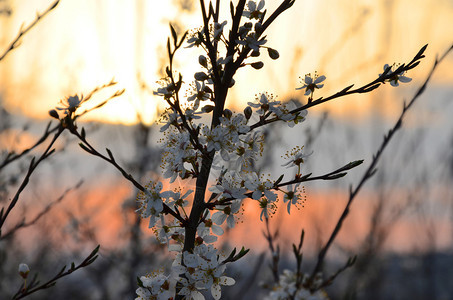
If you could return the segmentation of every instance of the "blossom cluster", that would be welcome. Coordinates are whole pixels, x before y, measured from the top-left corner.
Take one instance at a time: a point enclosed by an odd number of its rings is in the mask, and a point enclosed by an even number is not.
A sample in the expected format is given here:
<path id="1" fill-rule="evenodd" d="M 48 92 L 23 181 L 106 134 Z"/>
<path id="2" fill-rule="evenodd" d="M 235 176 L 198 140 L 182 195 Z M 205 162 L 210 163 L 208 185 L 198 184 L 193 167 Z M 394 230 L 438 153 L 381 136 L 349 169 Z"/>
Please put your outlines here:
<path id="1" fill-rule="evenodd" d="M 299 122 L 305 118 L 306 112 L 291 114 L 287 104 L 283 105 L 272 96 L 264 93 L 256 97 L 256 102 L 250 102 L 243 115 L 226 110 L 220 118 L 220 124 L 211 129 L 197 119 L 188 117 L 187 110 L 199 107 L 198 103 L 186 109 L 181 109 L 182 114 L 175 109 L 168 109 L 161 119 L 164 136 L 161 142 L 164 150 L 162 168 L 164 177 L 170 179 L 170 183 L 178 178 L 183 179 L 196 178 L 200 172 L 201 160 L 206 153 L 214 152 L 218 154 L 217 167 L 221 172 L 219 179 L 208 189 L 212 194 L 212 214 L 207 210 L 197 229 L 196 248 L 194 253 L 182 252 L 185 233 L 183 226 L 176 220 L 168 221 L 163 212 L 164 204 L 170 207 L 176 207 L 186 215 L 184 209 L 189 203 L 188 199 L 192 191 L 164 191 L 162 182 L 151 182 L 137 197 L 140 215 L 144 218 L 149 218 L 149 227 L 153 229 L 159 241 L 168 245 L 170 251 L 177 251 L 173 272 L 185 275 L 178 280 L 183 286 L 178 293 L 194 299 L 203 299 L 201 291 L 210 290 L 215 299 L 220 293 L 220 286 L 234 284 L 234 280 L 224 276 L 226 265 L 219 262 L 218 255 L 212 244 L 224 232 L 221 226 L 225 223 L 230 229 L 237 223 L 243 202 L 247 198 L 256 201 L 261 210 L 260 219 L 269 218 L 277 209 L 278 195 L 277 190 L 282 191 L 282 199 L 286 204 L 289 213 L 291 207 L 303 203 L 298 184 L 288 186 L 287 189 L 276 188 L 276 182 L 265 178 L 257 173 L 251 168 L 263 151 L 263 134 L 250 129 L 249 122 L 255 114 L 259 119 L 269 113 L 280 120 L 294 124 L 294 115 L 299 116 Z M 169 288 L 167 288 L 168 277 L 156 274 L 141 278 L 142 284 L 137 291 L 137 296 L 148 300 L 153 293 L 159 293 L 165 297 Z M 290 167 L 294 165 L 299 168 L 306 156 L 296 151 L 286 156 L 291 162 L 284 164 Z M 207 101 L 202 97 L 192 97 L 192 101 Z M 201 108 L 194 112 L 200 114 L 205 113 Z M 168 97 L 161 89 L 162 97 Z M 203 86 L 194 84 L 198 89 Z M 200 251 L 206 255 L 196 254 Z"/>
<path id="2" fill-rule="evenodd" d="M 167 244 L 169 250 L 176 252 L 171 275 L 166 276 L 160 271 L 141 277 L 137 291 L 138 299 L 166 299 L 175 293 L 188 299 L 204 299 L 204 293 L 209 290 L 214 299 L 220 299 L 222 286 L 230 286 L 236 282 L 225 273 L 228 260 L 212 245 L 224 231 L 223 226 L 234 227 L 237 223 L 246 200 L 255 202 L 260 209 L 260 220 L 268 219 L 276 212 L 280 198 L 289 213 L 292 207 L 302 205 L 305 200 L 303 196 L 304 190 L 297 181 L 300 177 L 301 167 L 308 155 L 302 152 L 303 146 L 287 154 L 285 166 L 298 168 L 292 184 L 281 184 L 282 177 L 276 180 L 258 173 L 255 168 L 264 150 L 264 135 L 255 124 L 280 121 L 291 127 L 304 121 L 307 115 L 297 102 L 282 103 L 272 94 L 265 92 L 257 94 L 255 100 L 249 102 L 241 114 L 224 108 L 220 113 L 216 109 L 219 104 L 215 92 L 220 82 L 231 87 L 235 81 L 226 75 L 229 66 L 247 52 L 246 59 L 258 57 L 261 48 L 267 48 L 269 56 L 274 59 L 278 58 L 278 51 L 264 46 L 267 40 L 261 36 L 265 1 L 248 1 L 242 15 L 247 20 L 240 24 L 234 41 L 229 41 L 236 44 L 234 54 L 224 57 L 213 57 L 205 47 L 207 39 L 214 45 L 222 43 L 228 48 L 228 42 L 223 32 L 227 25 L 227 21 L 211 23 L 207 28 L 199 28 L 190 33 L 187 40 L 187 47 L 201 47 L 208 53 L 197 57 L 201 70 L 195 72 L 193 81 L 189 82 L 184 95 L 185 101 L 181 100 L 179 92 L 185 86 L 181 76 L 167 69 L 167 77 L 160 80 L 155 95 L 160 96 L 169 105 L 159 120 L 164 137 L 160 140 L 163 149 L 162 164 L 162 175 L 172 183 L 176 180 L 197 180 L 201 176 L 208 176 L 202 168 L 207 158 L 212 160 L 209 166 L 211 174 L 217 175 L 217 179 L 205 190 L 212 194 L 206 196 L 202 213 L 197 225 L 194 248 L 189 251 L 185 250 L 186 227 L 190 214 L 184 210 L 190 202 L 191 191 L 164 190 L 162 182 L 152 182 L 138 194 L 139 212 L 143 218 L 149 218 L 149 224 L 162 244 Z M 319 83 L 325 76 L 310 81 L 306 78 L 307 89 L 313 91 L 322 87 Z M 164 206 L 174 210 L 174 214 L 169 215 L 164 212 Z M 251 66 L 258 69 L 261 62 L 253 62 Z M 211 115 L 212 121 L 209 126 L 206 121 Z M 177 284 L 171 285 L 176 280 Z"/>
<path id="3" fill-rule="evenodd" d="M 287 299 L 304 300 L 325 300 L 329 299 L 324 291 L 320 289 L 317 289 L 313 292 L 309 289 L 303 286 L 307 286 L 308 284 L 309 275 L 305 274 L 298 274 L 303 277 L 300 281 L 297 273 L 287 269 L 285 269 L 279 277 L 279 282 L 273 288 L 269 295 L 264 300 L 283 300 Z M 310 285 L 318 286 L 319 284 L 323 281 L 319 279 Z"/>

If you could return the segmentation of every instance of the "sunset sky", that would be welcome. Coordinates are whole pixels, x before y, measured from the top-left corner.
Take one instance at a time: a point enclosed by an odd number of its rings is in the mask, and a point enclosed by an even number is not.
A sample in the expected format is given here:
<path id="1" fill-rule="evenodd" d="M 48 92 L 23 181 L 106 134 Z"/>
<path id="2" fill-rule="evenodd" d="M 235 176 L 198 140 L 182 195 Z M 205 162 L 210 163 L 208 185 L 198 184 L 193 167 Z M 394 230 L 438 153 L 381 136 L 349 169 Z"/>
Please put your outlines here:
<path id="1" fill-rule="evenodd" d="M 201 25 L 198 1 L 126 0 L 63 0 L 58 6 L 24 37 L 19 48 L 10 53 L 0 64 L 0 99 L 10 112 L 41 120 L 49 120 L 48 111 L 58 105 L 59 100 L 74 94 L 86 94 L 96 87 L 107 83 L 113 78 L 118 82 L 117 86 L 108 88 L 88 103 L 87 107 L 93 106 L 118 90 L 127 89 L 123 95 L 83 119 L 110 123 L 135 124 L 138 110 L 148 124 L 156 119 L 156 107 L 161 99 L 151 95 L 162 75 L 161 70 L 168 60 L 165 47 L 170 21 L 181 33 Z M 311 112 L 315 115 L 327 108 L 337 120 L 343 122 L 368 121 L 378 114 L 393 120 L 400 114 L 403 99 L 408 99 L 425 79 L 437 54 L 443 53 L 452 44 L 453 2 L 444 0 L 363 0 L 359 1 L 337 0 L 304 1 L 298 0 L 267 32 L 268 46 L 280 51 L 280 58 L 276 61 L 269 60 L 264 50 L 262 56 L 266 66 L 260 71 L 244 67 L 237 74 L 235 87 L 230 90 L 228 105 L 240 110 L 259 93 L 265 91 L 279 95 L 281 101 L 295 96 L 306 102 L 302 92 L 294 89 L 300 86 L 299 76 L 316 71 L 327 76 L 324 88 L 316 96 L 329 95 L 353 83 L 359 86 L 375 79 L 383 70 L 384 63 L 409 62 L 423 45 L 429 44 L 426 57 L 418 67 L 407 75 L 413 78 L 411 83 L 393 89 L 388 83 L 370 96 L 360 95 L 335 101 Z M 446 131 L 452 130 L 450 115 L 438 110 L 439 106 L 451 102 L 453 75 L 453 59 L 451 54 L 438 70 L 425 97 L 431 102 L 407 119 L 407 126 L 416 129 L 431 128 L 435 135 L 423 144 L 420 156 L 427 162 L 434 155 L 438 145 L 448 146 Z M 339 214 L 346 198 L 347 187 L 339 198 L 333 187 L 322 192 L 312 189 L 308 194 L 309 200 L 301 213 L 286 217 L 284 231 L 295 233 L 284 237 L 287 244 L 296 240 L 301 229 L 318 233 L 316 226 L 322 223 L 324 232 L 329 232 L 336 218 L 325 217 Z M 368 124 L 364 136 L 358 135 L 360 145 L 351 149 L 348 133 L 334 126 L 321 140 L 313 160 L 336 160 L 332 167 L 337 167 L 355 159 L 369 158 L 384 134 Z M 11 17 L 0 16 L 0 54 L 16 35 L 22 23 L 29 24 L 38 12 L 44 11 L 52 1 L 11 1 L 13 13 Z M 353 235 L 339 237 L 340 244 L 354 245 L 366 235 L 370 205 L 365 201 L 356 207 L 345 227 Z M 119 222 L 121 202 L 131 191 L 123 181 L 112 188 L 111 194 L 119 194 L 111 200 L 105 213 L 117 217 L 114 222 L 102 228 L 104 243 L 108 245 L 113 235 L 121 226 Z M 414 249 L 413 220 L 409 218 L 400 223 L 388 240 L 387 249 L 405 251 Z M 265 247 L 261 234 L 262 226 L 251 228 L 258 218 L 257 210 L 250 209 L 250 215 L 244 216 L 246 231 L 234 231 L 238 245 Z M 177 69 L 182 72 L 187 84 L 191 82 L 195 71 L 199 71 L 197 58 L 201 50 L 182 48 L 177 55 Z M 63 172 L 95 180 L 97 175 L 83 173 L 84 168 L 99 172 L 84 155 L 80 163 L 74 163 Z M 100 191 L 105 190 L 108 182 L 102 177 L 104 182 L 85 195 L 88 203 L 99 204 L 108 197 Z M 451 240 L 448 229 L 451 224 L 439 219 L 440 237 L 438 248 L 447 247 Z M 273 149 L 304 141 L 300 134 L 287 139 Z M 0 146 L 12 144 L 14 135 L 0 135 Z M 18 145 L 31 144 L 36 136 L 23 134 Z M 114 137 L 123 142 L 119 149 L 132 139 L 123 132 Z M 275 9 L 281 1 L 266 1 L 269 12 Z M 346 186 L 362 173 L 357 172 L 342 183 Z M 230 24 L 226 0 L 223 14 Z M 330 145 L 331 140 L 343 142 L 342 147 Z M 369 189 L 364 198 L 374 199 Z M 127 158 L 127 149 L 117 150 Z M 105 221 L 102 214 L 96 221 L 100 224 Z M 258 241 L 249 238 L 250 233 L 259 237 Z M 318 174 L 328 168 L 321 164 Z M 317 237 L 312 235 L 307 237 L 314 243 Z M 289 225 L 298 223 L 297 232 Z M 440 104 L 431 110 L 437 98 Z M 319 165 L 313 163 L 312 168 L 318 170 Z M 149 89 L 141 88 L 143 82 Z"/>
<path id="2" fill-rule="evenodd" d="M 57 105 L 59 100 L 73 94 L 84 94 L 114 78 L 119 84 L 96 98 L 99 102 L 119 89 L 126 89 L 125 94 L 98 111 L 90 114 L 89 119 L 130 124 L 136 121 L 136 110 L 141 111 L 146 122 L 151 122 L 156 116 L 156 104 L 160 100 L 139 86 L 141 81 L 154 90 L 163 66 L 167 61 L 165 45 L 170 22 L 182 32 L 201 25 L 198 1 L 169 1 L 151 0 L 131 1 L 81 0 L 77 1 L 63 1 L 30 32 L 25 36 L 20 47 L 8 56 L 0 65 L 0 94 L 8 109 L 38 118 L 47 118 L 47 111 Z M 230 103 L 239 109 L 257 93 L 265 91 L 276 94 L 283 100 L 292 97 L 304 97 L 294 89 L 300 85 L 299 76 L 316 71 L 327 76 L 325 87 L 317 96 L 328 95 L 352 83 L 359 85 L 374 79 L 386 63 L 409 61 L 424 44 L 430 44 L 421 66 L 407 75 L 414 78 L 411 85 L 416 85 L 424 79 L 436 54 L 442 53 L 451 44 L 451 29 L 453 25 L 453 3 L 444 0 L 346 1 L 325 0 L 313 2 L 300 0 L 272 26 L 268 33 L 268 45 L 278 50 L 282 56 L 276 61 L 271 61 L 263 54 L 265 66 L 260 72 L 246 67 L 237 74 L 236 85 L 230 92 Z M 41 0 L 23 5 L 21 1 L 12 1 L 13 16 L 1 18 L 0 49 L 4 49 L 17 33 L 22 23 L 29 24 L 38 12 L 42 12 L 52 2 Z M 373 98 L 351 97 L 327 107 L 343 116 L 360 114 L 366 116 L 370 111 L 370 102 Z M 198 70 L 196 57 L 201 53 L 199 49 L 182 49 L 177 55 L 177 69 L 183 73 L 186 83 L 191 83 L 193 72 Z M 451 83 L 453 75 L 450 71 L 453 61 L 450 57 L 439 71 L 433 84 L 440 85 Z M 402 90 L 384 86 L 376 97 L 383 98 L 401 97 Z M 274 10 L 281 1 L 267 1 L 268 11 Z M 390 100 L 385 110 L 394 110 L 396 106 Z M 225 1 L 224 16 L 230 23 L 228 9 Z"/>

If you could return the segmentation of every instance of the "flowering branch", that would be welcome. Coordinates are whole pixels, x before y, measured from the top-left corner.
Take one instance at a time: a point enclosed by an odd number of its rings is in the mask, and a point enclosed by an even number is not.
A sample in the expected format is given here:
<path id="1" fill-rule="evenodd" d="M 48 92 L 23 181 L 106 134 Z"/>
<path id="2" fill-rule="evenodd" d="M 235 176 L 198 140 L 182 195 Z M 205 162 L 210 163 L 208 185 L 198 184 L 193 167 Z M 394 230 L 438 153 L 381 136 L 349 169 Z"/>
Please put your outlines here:
<path id="1" fill-rule="evenodd" d="M 47 140 L 50 135 L 58 131 L 60 124 L 58 124 L 51 128 L 51 122 L 49 122 L 44 132 L 38 140 L 30 147 L 25 149 L 20 153 L 16 154 L 13 152 L 8 153 L 5 158 L 0 164 L 0 170 L 9 164 L 27 154 Z M 77 119 L 93 110 L 101 107 L 109 101 L 114 98 L 121 95 L 125 91 L 123 90 L 116 92 L 111 96 L 107 99 L 103 101 L 99 104 L 78 114 L 75 118 Z M 93 97 L 96 93 L 108 87 L 110 87 L 116 84 L 112 79 L 109 83 L 99 86 L 90 91 L 84 99 L 86 101 Z M 52 117 L 59 119 L 57 111 L 53 110 L 49 112 Z"/>
<path id="2" fill-rule="evenodd" d="M 402 113 L 393 127 L 385 136 L 378 150 L 374 155 L 369 167 L 367 168 L 360 181 L 355 189 L 350 188 L 349 198 L 344 210 L 337 223 L 331 235 L 326 244 L 319 253 L 316 265 L 311 275 L 310 279 L 312 282 L 319 272 L 321 272 L 323 263 L 328 250 L 338 234 L 344 221 L 349 213 L 351 204 L 366 181 L 372 177 L 377 172 L 376 166 L 383 152 L 395 134 L 401 127 L 403 119 L 407 112 L 412 106 L 418 98 L 424 91 L 433 73 L 441 61 L 446 57 L 449 52 L 453 50 L 453 44 L 438 60 L 437 58 L 428 76 L 422 86 L 418 89 L 416 93 L 408 104 L 404 103 Z M 426 47 L 426 46 L 420 50 L 415 59 L 407 65 L 411 67 L 418 57 L 422 58 L 422 54 Z"/>
<path id="3" fill-rule="evenodd" d="M 379 75 L 376 79 L 366 84 L 359 88 L 355 89 L 350 89 L 355 85 L 351 85 L 332 95 L 328 97 L 324 98 L 322 97 L 314 101 L 310 101 L 306 104 L 300 107 L 290 111 L 291 115 L 308 109 L 314 106 L 319 105 L 328 101 L 349 95 L 354 94 L 363 93 L 367 93 L 372 91 L 376 89 L 382 84 L 386 82 L 390 82 L 391 84 L 400 76 L 409 70 L 413 69 L 419 64 L 421 59 L 425 57 L 423 54 L 425 51 L 428 45 L 424 45 L 414 57 L 408 64 L 403 64 L 399 66 L 392 72 L 392 67 L 387 65 L 383 73 Z M 253 130 L 267 124 L 280 120 L 277 116 L 270 119 L 266 119 L 272 114 L 269 112 L 255 124 L 249 126 L 251 130 Z"/>

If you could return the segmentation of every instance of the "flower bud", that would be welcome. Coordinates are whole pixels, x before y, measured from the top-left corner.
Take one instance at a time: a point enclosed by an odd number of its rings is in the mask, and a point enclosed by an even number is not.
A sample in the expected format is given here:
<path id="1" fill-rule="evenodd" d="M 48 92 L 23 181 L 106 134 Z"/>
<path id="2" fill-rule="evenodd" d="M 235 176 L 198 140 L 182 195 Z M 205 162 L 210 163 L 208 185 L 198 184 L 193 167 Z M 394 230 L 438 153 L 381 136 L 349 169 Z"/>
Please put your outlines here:
<path id="1" fill-rule="evenodd" d="M 53 109 L 49 111 L 49 115 L 54 118 L 59 120 L 59 116 L 56 110 L 54 109 Z"/>
<path id="2" fill-rule="evenodd" d="M 261 69 L 264 65 L 264 63 L 260 61 L 258 62 L 251 63 L 251 66 L 255 69 Z"/>
<path id="3" fill-rule="evenodd" d="M 254 57 L 258 57 L 260 54 L 259 50 L 254 50 L 251 52 L 251 56 Z"/>
<path id="4" fill-rule="evenodd" d="M 244 110 L 244 114 L 246 119 L 249 120 L 252 114 L 252 108 L 249 106 L 247 106 Z"/>
<path id="5" fill-rule="evenodd" d="M 250 22 L 246 22 L 244 25 L 244 27 L 250 30 L 251 28 L 252 30 L 253 24 Z"/>
<path id="6" fill-rule="evenodd" d="M 203 112 L 208 113 L 214 110 L 215 107 L 212 105 L 207 105 L 203 107 L 202 110 Z"/>
<path id="7" fill-rule="evenodd" d="M 271 48 L 267 48 L 269 57 L 274 60 L 275 60 L 279 58 L 279 54 L 277 50 Z"/>
<path id="8" fill-rule="evenodd" d="M 262 30 L 262 26 L 261 22 L 256 22 L 254 28 L 255 26 L 255 32 L 260 32 Z"/>
<path id="9" fill-rule="evenodd" d="M 203 92 L 208 93 L 213 93 L 212 89 L 208 86 L 207 85 L 203 87 Z"/>
<path id="10" fill-rule="evenodd" d="M 19 274 L 22 278 L 26 279 L 30 270 L 27 264 L 23 263 L 22 263 L 18 265 L 20 266 L 19 267 L 18 270 Z"/>
<path id="11" fill-rule="evenodd" d="M 232 111 L 228 109 L 226 109 L 223 111 L 223 115 L 228 119 L 231 119 L 232 115 Z"/>
<path id="12" fill-rule="evenodd" d="M 200 55 L 198 60 L 200 64 L 201 65 L 206 68 L 207 68 L 207 59 L 204 55 Z"/>
<path id="13" fill-rule="evenodd" d="M 203 72 L 197 72 L 196 74 L 195 72 L 194 78 L 199 81 L 204 81 L 208 79 L 209 78 L 208 75 Z"/>

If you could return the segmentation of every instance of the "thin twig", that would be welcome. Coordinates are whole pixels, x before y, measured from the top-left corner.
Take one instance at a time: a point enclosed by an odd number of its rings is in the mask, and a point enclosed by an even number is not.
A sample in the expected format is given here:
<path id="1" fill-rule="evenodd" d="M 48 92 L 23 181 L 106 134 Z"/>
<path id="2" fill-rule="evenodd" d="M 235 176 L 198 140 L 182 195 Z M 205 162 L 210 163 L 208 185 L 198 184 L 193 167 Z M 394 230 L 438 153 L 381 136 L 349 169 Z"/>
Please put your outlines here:
<path id="1" fill-rule="evenodd" d="M 9 214 L 14 207 L 17 203 L 20 195 L 27 185 L 30 179 L 32 174 L 36 168 L 43 160 L 47 158 L 54 153 L 55 149 L 51 149 L 60 135 L 64 130 L 62 126 L 60 125 L 52 140 L 46 149 L 39 158 L 36 162 L 34 156 L 31 161 L 26 175 L 24 179 L 18 189 L 14 197 L 11 201 L 5 212 L 3 207 L 0 212 L 0 236 L 1 234 L 1 229 Z"/>
<path id="2" fill-rule="evenodd" d="M 102 154 L 95 149 L 87 140 L 84 133 L 84 129 L 82 127 L 82 134 L 81 134 L 75 130 L 72 130 L 71 133 L 78 137 L 81 141 L 83 142 L 79 144 L 81 148 L 87 152 L 104 160 L 108 162 L 114 166 L 118 171 L 120 171 L 124 178 L 131 182 L 135 187 L 141 191 L 145 191 L 147 189 L 139 183 L 135 178 L 120 166 L 116 161 L 111 151 L 106 148 L 107 154 L 108 152 L 108 157 Z M 181 215 L 172 210 L 169 206 L 164 203 L 163 206 L 163 212 L 171 215 L 181 222 L 185 222 Z"/>
<path id="3" fill-rule="evenodd" d="M 6 239 L 14 234 L 17 230 L 25 228 L 33 225 L 37 222 L 45 215 L 57 204 L 63 200 L 69 192 L 80 187 L 82 185 L 83 181 L 81 180 L 73 187 L 67 189 L 54 201 L 50 203 L 40 212 L 31 220 L 27 222 L 26 223 L 25 218 L 19 223 L 7 232 L 4 234 L 0 236 L 0 240 L 5 239 Z"/>
<path id="4" fill-rule="evenodd" d="M 278 244 L 276 249 L 274 245 L 274 240 L 278 237 L 279 231 L 278 229 L 272 234 L 270 230 L 269 222 L 269 218 L 265 218 L 266 231 L 262 233 L 266 239 L 267 240 L 270 252 L 271 252 L 272 260 L 270 267 L 273 275 L 274 281 L 276 283 L 278 283 L 279 279 L 279 273 L 278 268 L 280 256 L 280 248 Z"/>
<path id="5" fill-rule="evenodd" d="M 76 266 L 74 263 L 71 263 L 71 267 L 66 271 L 66 266 L 63 267 L 55 276 L 45 283 L 38 286 L 39 282 L 36 275 L 33 280 L 28 287 L 24 290 L 23 285 L 21 287 L 18 292 L 14 295 L 12 299 L 16 300 L 17 299 L 21 299 L 39 290 L 50 288 L 56 284 L 57 280 L 61 278 L 71 274 L 75 271 L 82 268 L 86 267 L 91 264 L 96 260 L 98 256 L 97 254 L 99 250 L 100 246 L 98 245 L 84 260 L 83 262 Z"/>
<path id="6" fill-rule="evenodd" d="M 5 50 L 3 54 L 0 55 L 0 61 L 4 59 L 8 53 L 15 49 L 16 48 L 20 45 L 21 38 L 31 29 L 44 17 L 51 11 L 59 4 L 60 0 L 57 0 L 51 5 L 42 13 L 41 14 L 37 13 L 37 15 L 34 21 L 27 26 L 27 27 L 23 28 L 23 23 L 20 30 L 18 34 L 14 40 L 10 43 L 9 47 Z"/>

